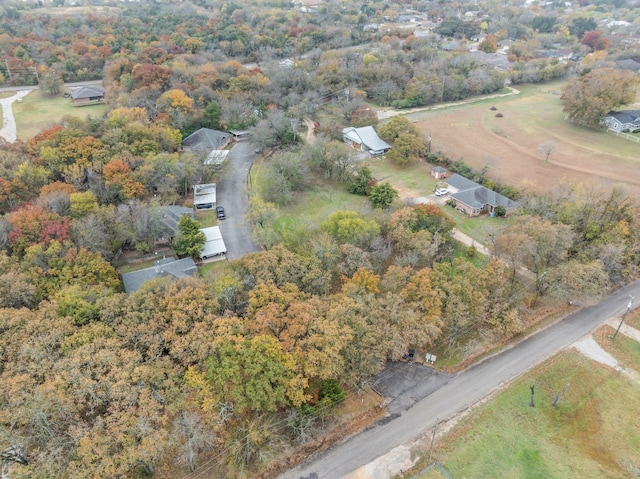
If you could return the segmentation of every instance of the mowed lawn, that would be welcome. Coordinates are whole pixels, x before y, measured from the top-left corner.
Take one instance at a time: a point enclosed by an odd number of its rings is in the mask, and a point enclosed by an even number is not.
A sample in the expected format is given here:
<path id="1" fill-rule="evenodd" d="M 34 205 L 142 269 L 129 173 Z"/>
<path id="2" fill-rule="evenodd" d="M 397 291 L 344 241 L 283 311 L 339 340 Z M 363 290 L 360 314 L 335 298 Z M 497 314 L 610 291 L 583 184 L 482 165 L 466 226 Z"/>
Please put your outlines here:
<path id="1" fill-rule="evenodd" d="M 99 104 L 80 107 L 74 107 L 71 98 L 65 98 L 61 95 L 51 96 L 39 90 L 34 90 L 22 99 L 21 103 L 13 102 L 13 110 L 16 121 L 17 131 L 17 139 L 26 141 L 42 131 L 60 122 L 66 116 L 74 116 L 81 119 L 101 117 L 107 110 L 107 105 Z"/>
<path id="2" fill-rule="evenodd" d="M 640 144 L 600 131 L 585 128 L 564 120 L 560 98 L 564 82 L 551 82 L 537 85 L 518 85 L 521 94 L 488 100 L 465 105 L 414 113 L 407 115 L 426 134 L 432 134 L 432 151 L 440 151 L 453 160 L 462 159 L 478 170 L 487 167 L 489 176 L 503 183 L 526 190 L 546 191 L 564 183 L 595 183 L 603 185 L 625 184 L 637 189 L 640 184 Z M 547 161 L 540 149 L 544 143 L 554 148 Z"/>
<path id="3" fill-rule="evenodd" d="M 640 468 L 640 384 L 611 369 L 585 357 L 572 348 L 560 353 L 520 378 L 490 401 L 474 410 L 442 439 L 437 441 L 433 456 L 457 479 L 498 478 L 551 478 L 555 479 L 624 478 L 635 477 Z M 638 343 L 620 336 L 621 342 L 615 348 L 632 348 L 627 354 L 634 358 Z M 556 409 L 552 406 L 552 402 L 567 384 L 571 384 Z M 535 407 L 529 407 L 530 385 L 535 385 Z M 440 477 L 432 472 L 419 475 L 420 479 Z M 611 328 L 602 328 L 599 339 L 611 332 Z M 428 456 L 428 451 L 421 451 L 424 456 Z M 635 363 L 636 372 L 640 365 Z"/>

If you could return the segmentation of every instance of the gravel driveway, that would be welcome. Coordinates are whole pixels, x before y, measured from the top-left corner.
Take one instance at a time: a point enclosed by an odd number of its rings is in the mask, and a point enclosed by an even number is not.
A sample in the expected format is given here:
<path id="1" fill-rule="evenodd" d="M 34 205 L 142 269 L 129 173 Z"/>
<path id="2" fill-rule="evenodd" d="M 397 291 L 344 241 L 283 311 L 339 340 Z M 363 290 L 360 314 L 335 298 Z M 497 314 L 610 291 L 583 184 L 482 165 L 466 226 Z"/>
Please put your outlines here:
<path id="1" fill-rule="evenodd" d="M 16 100 L 20 99 L 30 93 L 31 90 L 21 90 L 11 97 L 0 99 L 0 105 L 2 108 L 2 112 L 3 124 L 0 130 L 0 137 L 4 138 L 7 142 L 12 143 L 17 140 L 17 131 L 14 114 L 13 115 L 12 105 Z"/>
<path id="2" fill-rule="evenodd" d="M 237 259 L 247 253 L 261 251 L 260 247 L 253 241 L 251 226 L 246 217 L 249 210 L 249 194 L 247 186 L 247 181 L 250 168 L 255 158 L 255 147 L 247 140 L 237 141 L 227 157 L 228 164 L 222 176 L 217 185 L 217 205 L 225 208 L 226 220 L 217 222 L 228 251 L 226 256 L 229 261 Z"/>

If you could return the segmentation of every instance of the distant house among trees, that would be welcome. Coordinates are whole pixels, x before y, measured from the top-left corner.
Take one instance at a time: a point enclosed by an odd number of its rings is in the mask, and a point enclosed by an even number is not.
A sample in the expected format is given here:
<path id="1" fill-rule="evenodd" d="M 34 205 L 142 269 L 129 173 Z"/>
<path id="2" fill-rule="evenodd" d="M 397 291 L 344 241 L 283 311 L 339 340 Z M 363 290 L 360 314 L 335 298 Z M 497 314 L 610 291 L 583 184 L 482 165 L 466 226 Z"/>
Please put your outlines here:
<path id="1" fill-rule="evenodd" d="M 187 137 L 182 142 L 182 146 L 193 151 L 202 151 L 209 152 L 213 150 L 218 150 L 224 147 L 232 137 L 231 133 L 205 128 L 201 128 Z"/>
<path id="2" fill-rule="evenodd" d="M 496 212 L 497 208 L 502 207 L 506 213 L 514 209 L 517 205 L 517 203 L 506 197 L 458 174 L 454 174 L 446 180 L 450 193 L 450 197 L 456 204 L 456 208 L 471 216 L 477 216 L 484 212 L 491 214 Z"/>
<path id="3" fill-rule="evenodd" d="M 212 183 L 210 184 L 204 184 L 194 185 L 194 208 L 197 210 L 206 210 L 213 209 L 216 204 L 216 184 Z"/>
<path id="4" fill-rule="evenodd" d="M 625 110 L 621 111 L 610 111 L 606 116 L 604 121 L 608 129 L 619 132 L 628 131 L 632 132 L 640 130 L 640 110 Z"/>
<path id="5" fill-rule="evenodd" d="M 358 128 L 350 127 L 343 129 L 343 138 L 344 142 L 357 149 L 368 152 L 372 155 L 379 155 L 385 153 L 392 148 L 390 145 L 380 138 L 375 130 L 372 126 Z"/>
<path id="6" fill-rule="evenodd" d="M 155 266 L 128 273 L 122 274 L 122 279 L 126 293 L 130 294 L 138 290 L 145 283 L 154 279 L 168 276 L 177 279 L 190 276 L 198 276 L 198 271 L 194 261 L 190 257 L 177 260 L 172 257 L 170 258 L 164 258 L 155 262 Z"/>
<path id="7" fill-rule="evenodd" d="M 91 86 L 83 86 L 72 89 L 71 96 L 74 105 L 79 106 L 87 105 L 104 102 L 104 96 L 105 90 L 103 87 L 90 85 Z"/>
<path id="8" fill-rule="evenodd" d="M 633 71 L 637 73 L 640 73 L 640 63 L 632 59 L 625 59 L 623 60 L 617 60 L 616 63 L 616 68 L 620 69 L 629 70 Z"/>

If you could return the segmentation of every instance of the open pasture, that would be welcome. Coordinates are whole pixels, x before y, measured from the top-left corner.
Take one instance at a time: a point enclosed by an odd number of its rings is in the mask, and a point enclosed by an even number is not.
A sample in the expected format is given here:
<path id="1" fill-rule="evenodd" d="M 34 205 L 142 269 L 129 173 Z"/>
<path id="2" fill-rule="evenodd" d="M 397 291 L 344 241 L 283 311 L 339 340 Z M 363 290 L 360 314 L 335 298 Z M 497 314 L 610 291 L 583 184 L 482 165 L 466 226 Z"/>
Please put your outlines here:
<path id="1" fill-rule="evenodd" d="M 419 112 L 408 115 L 426 136 L 432 136 L 432 152 L 440 151 L 453 160 L 461 160 L 479 170 L 488 166 L 488 175 L 501 182 L 528 191 L 546 191 L 564 183 L 593 183 L 604 185 L 626 184 L 633 189 L 640 185 L 640 144 L 604 132 L 585 128 L 564 120 L 560 98 L 563 82 L 552 82 L 543 84 L 519 86 L 521 94 L 444 109 Z M 546 146 L 552 149 L 547 159 L 543 151 Z"/>
<path id="2" fill-rule="evenodd" d="M 79 107 L 74 106 L 71 99 L 63 97 L 62 94 L 55 96 L 51 96 L 39 90 L 34 90 L 22 99 L 21 103 L 16 102 L 12 105 L 17 128 L 17 136 L 19 140 L 26 141 L 47 128 L 60 123 L 65 116 L 72 116 L 83 119 L 90 117 L 97 118 L 102 116 L 109 108 L 104 104 L 97 104 Z"/>
<path id="3" fill-rule="evenodd" d="M 471 412 L 465 420 L 459 423 L 440 441 L 436 442 L 434 457 L 456 478 L 594 478 L 619 478 L 634 477 L 640 469 L 639 431 L 640 410 L 635 406 L 640 399 L 640 384 L 609 368 L 595 362 L 572 349 L 567 349 L 530 371 L 492 399 Z M 570 386 L 556 409 L 552 405 L 553 400 L 568 382 Z M 529 407 L 531 385 L 535 385 L 535 407 Z M 423 479 L 440 477 L 431 471 L 418 477 Z M 600 329 L 600 337 L 611 332 L 611 328 Z M 611 341 L 604 340 L 609 351 Z"/>

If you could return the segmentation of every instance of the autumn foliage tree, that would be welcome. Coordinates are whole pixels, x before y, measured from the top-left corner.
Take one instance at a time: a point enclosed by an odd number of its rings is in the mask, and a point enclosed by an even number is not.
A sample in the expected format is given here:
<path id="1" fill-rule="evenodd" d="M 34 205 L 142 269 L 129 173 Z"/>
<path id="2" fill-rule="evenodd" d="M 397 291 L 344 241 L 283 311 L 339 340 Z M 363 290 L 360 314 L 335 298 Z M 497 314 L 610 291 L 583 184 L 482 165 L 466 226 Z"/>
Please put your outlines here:
<path id="1" fill-rule="evenodd" d="M 599 31 L 590 31 L 585 33 L 581 41 L 582 44 L 588 46 L 592 52 L 599 50 L 607 50 L 609 47 L 609 40 L 603 36 Z"/>
<path id="2" fill-rule="evenodd" d="M 478 44 L 478 50 L 488 53 L 495 53 L 497 50 L 497 41 L 494 35 L 489 34 Z"/>
<path id="3" fill-rule="evenodd" d="M 636 101 L 636 87 L 640 82 L 640 78 L 636 73 L 610 68 L 603 68 L 594 70 L 583 76 L 571 80 L 565 85 L 561 98 L 564 106 L 563 110 L 571 120 L 580 122 L 592 127 L 600 127 L 605 116 L 608 112 L 619 107 Z"/>
<path id="4" fill-rule="evenodd" d="M 68 218 L 64 218 L 57 214 L 43 209 L 37 206 L 28 205 L 11 214 L 9 218 L 12 228 L 8 235 L 9 244 L 13 253 L 19 256 L 23 255 L 26 249 L 30 246 L 36 245 L 41 243 L 47 245 L 53 240 L 64 241 L 70 239 L 70 222 Z"/>
<path id="5" fill-rule="evenodd" d="M 198 257 L 206 240 L 205 234 L 199 230 L 200 226 L 199 222 L 195 221 L 188 215 L 182 215 L 178 223 L 178 231 L 175 239 L 173 243 L 173 250 L 180 256 Z"/>

